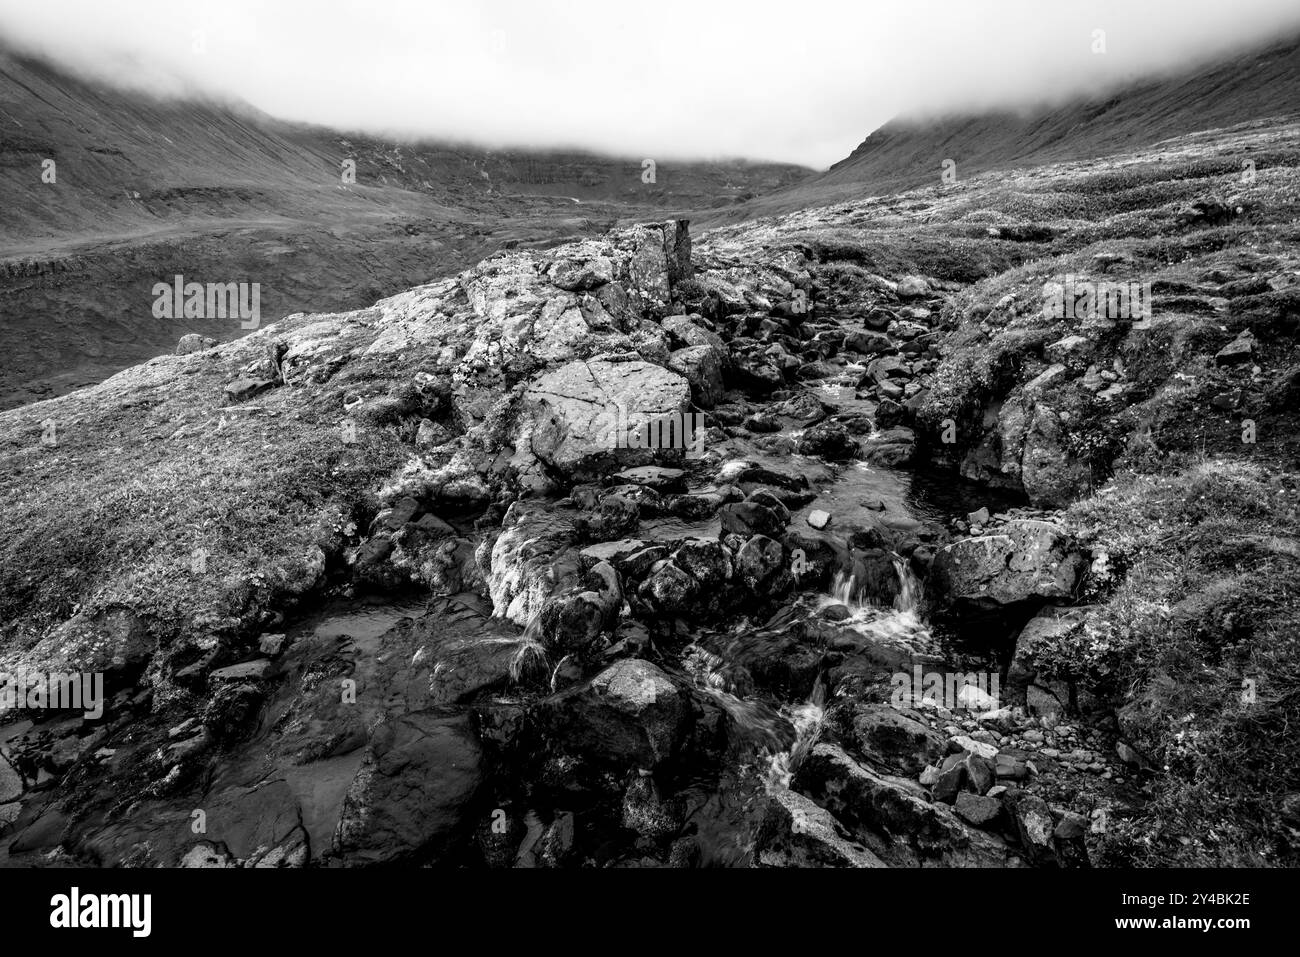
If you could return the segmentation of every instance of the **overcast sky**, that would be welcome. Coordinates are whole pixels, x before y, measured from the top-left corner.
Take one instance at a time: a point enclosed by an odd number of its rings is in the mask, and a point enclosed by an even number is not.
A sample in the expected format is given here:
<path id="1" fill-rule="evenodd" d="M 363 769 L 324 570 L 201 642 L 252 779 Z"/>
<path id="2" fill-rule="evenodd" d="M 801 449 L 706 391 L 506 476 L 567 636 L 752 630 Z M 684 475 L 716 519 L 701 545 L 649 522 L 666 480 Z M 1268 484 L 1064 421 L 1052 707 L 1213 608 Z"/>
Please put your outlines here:
<path id="1" fill-rule="evenodd" d="M 826 166 L 848 154 L 872 129 L 896 115 L 1072 96 L 1300 30 L 1299 0 L 660 0 L 31 0 L 0 0 L 0 31 L 12 43 L 39 50 L 97 76 L 173 91 L 189 86 L 238 97 L 276 116 L 386 134 L 468 140 L 489 145 L 578 146 L 630 156 L 670 158 L 740 156 Z M 1093 53 L 1097 30 L 1104 30 L 1105 53 Z"/>

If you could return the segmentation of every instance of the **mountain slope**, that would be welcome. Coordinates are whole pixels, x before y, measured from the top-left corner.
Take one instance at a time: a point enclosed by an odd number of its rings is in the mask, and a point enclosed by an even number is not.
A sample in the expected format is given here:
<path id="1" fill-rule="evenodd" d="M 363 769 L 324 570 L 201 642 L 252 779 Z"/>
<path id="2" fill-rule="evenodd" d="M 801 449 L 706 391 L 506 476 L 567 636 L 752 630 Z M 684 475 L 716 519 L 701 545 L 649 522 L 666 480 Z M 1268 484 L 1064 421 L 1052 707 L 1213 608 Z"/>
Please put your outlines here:
<path id="1" fill-rule="evenodd" d="M 1300 36 L 1274 46 L 1175 76 L 1147 81 L 1098 100 L 1076 101 L 1050 109 L 1026 112 L 992 111 L 935 118 L 898 118 L 870 134 L 850 155 L 821 174 L 737 208 L 706 218 L 712 222 L 734 222 L 748 217 L 849 200 L 862 195 L 879 195 L 941 183 L 945 160 L 952 160 L 959 180 L 986 171 L 1112 155 L 1144 147 L 1175 136 L 1235 125 L 1246 121 L 1300 113 Z"/>

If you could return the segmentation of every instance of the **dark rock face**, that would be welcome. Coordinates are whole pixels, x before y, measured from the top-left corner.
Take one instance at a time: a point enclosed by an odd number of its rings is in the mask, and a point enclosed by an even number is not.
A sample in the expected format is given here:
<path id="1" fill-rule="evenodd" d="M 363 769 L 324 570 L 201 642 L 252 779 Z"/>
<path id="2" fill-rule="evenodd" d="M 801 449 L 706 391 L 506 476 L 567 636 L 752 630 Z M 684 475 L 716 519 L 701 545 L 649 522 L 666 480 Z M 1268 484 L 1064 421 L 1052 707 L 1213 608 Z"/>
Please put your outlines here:
<path id="1" fill-rule="evenodd" d="M 997 533 L 968 539 L 940 549 L 934 559 L 933 581 L 945 601 L 1006 605 L 1037 599 L 1045 601 L 1069 599 L 1087 565 L 1087 560 L 1063 528 L 1046 522 L 1016 521 L 1003 526 Z"/>
<path id="2" fill-rule="evenodd" d="M 693 715 L 687 696 L 658 666 L 644 660 L 627 659 L 614 664 L 583 685 L 541 703 L 538 716 L 540 739 L 537 746 L 543 768 L 542 773 L 564 788 L 584 787 L 598 789 L 603 776 L 628 768 L 652 771 L 675 758 L 684 744 Z"/>
<path id="3" fill-rule="evenodd" d="M 465 716 L 449 718 L 417 711 L 380 728 L 374 733 L 361 768 L 348 791 L 333 847 L 345 863 L 389 863 L 417 856 L 436 855 L 447 847 L 466 825 L 465 815 L 482 780 L 482 752 Z"/>

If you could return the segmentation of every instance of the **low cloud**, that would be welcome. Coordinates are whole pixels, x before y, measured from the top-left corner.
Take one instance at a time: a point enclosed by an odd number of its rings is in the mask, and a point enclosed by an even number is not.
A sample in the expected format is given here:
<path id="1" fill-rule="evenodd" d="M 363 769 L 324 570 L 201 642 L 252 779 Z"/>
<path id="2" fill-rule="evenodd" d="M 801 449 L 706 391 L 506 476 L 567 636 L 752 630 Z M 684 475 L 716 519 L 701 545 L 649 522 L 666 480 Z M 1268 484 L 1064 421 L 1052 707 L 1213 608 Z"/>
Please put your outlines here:
<path id="1" fill-rule="evenodd" d="M 630 156 L 662 159 L 737 156 L 825 166 L 848 154 L 873 128 L 899 114 L 926 114 L 995 106 L 1015 107 L 1102 92 L 1131 80 L 1182 68 L 1300 30 L 1300 7 L 1292 0 L 1092 0 L 913 0 L 772 2 L 768 0 L 663 0 L 634 6 L 598 0 L 276 0 L 123 0 L 44 0 L 36 5 L 0 0 L 0 30 L 9 42 L 92 76 L 170 96 L 196 94 L 236 98 L 281 118 L 389 135 L 470 141 L 490 146 L 579 147 Z"/>

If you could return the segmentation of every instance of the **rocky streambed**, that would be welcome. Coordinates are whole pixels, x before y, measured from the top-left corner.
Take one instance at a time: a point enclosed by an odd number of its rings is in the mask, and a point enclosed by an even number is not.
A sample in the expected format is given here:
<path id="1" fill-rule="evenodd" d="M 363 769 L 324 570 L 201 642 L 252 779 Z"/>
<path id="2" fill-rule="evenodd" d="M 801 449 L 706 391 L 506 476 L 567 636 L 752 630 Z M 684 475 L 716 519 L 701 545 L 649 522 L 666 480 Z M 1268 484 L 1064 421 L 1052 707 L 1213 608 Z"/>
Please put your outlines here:
<path id="1" fill-rule="evenodd" d="M 1038 635 L 1063 633 L 1094 559 L 1049 513 L 929 466 L 933 444 L 917 426 L 944 335 L 938 315 L 956 285 L 916 276 L 852 275 L 800 248 L 738 252 L 721 243 L 693 253 L 685 224 L 672 221 L 537 253 L 503 253 L 457 278 L 342 317 L 296 317 L 233 344 L 187 342 L 166 368 L 105 386 L 148 394 L 160 370 L 198 390 L 247 457 L 258 451 L 257 419 L 278 418 L 309 434 L 311 456 L 267 480 L 323 500 L 318 536 L 187 596 L 192 608 L 163 607 L 139 581 L 105 576 L 96 595 L 7 648 L 6 666 L 105 669 L 113 696 L 99 721 L 34 711 L 0 726 L 0 856 L 7 864 L 334 866 L 390 863 L 476 866 L 977 866 L 1086 864 L 1095 788 L 1127 784 L 1110 739 L 1073 719 L 1088 707 L 1071 686 L 1036 678 L 1024 647 Z M 690 447 L 649 447 L 630 437 L 649 422 L 698 413 L 703 430 Z M 384 480 L 303 490 L 304 475 L 364 470 L 368 460 L 385 468 Z M 913 693 L 912 677 L 933 674 L 960 698 Z"/>

